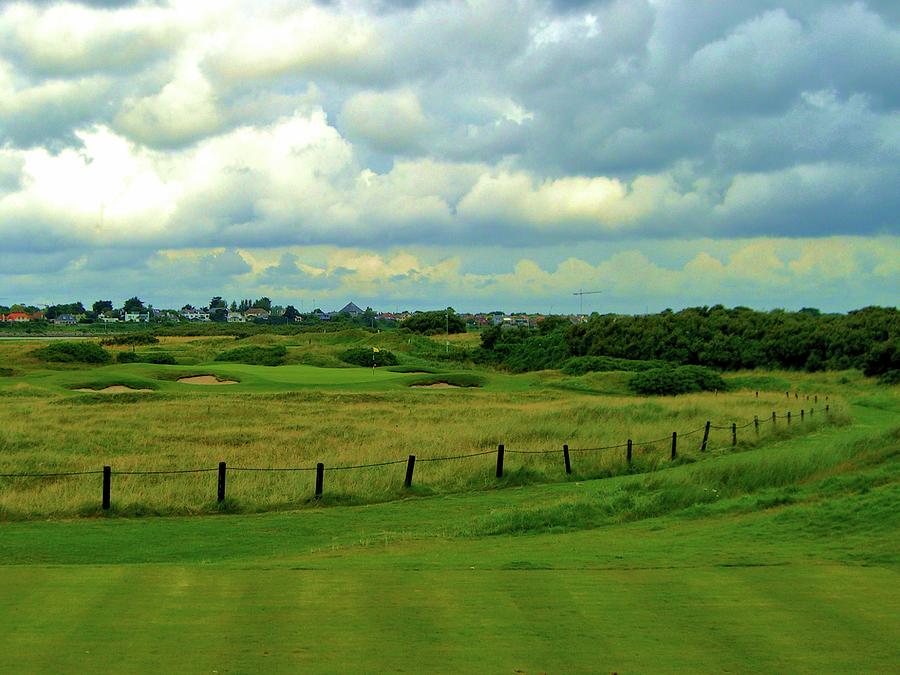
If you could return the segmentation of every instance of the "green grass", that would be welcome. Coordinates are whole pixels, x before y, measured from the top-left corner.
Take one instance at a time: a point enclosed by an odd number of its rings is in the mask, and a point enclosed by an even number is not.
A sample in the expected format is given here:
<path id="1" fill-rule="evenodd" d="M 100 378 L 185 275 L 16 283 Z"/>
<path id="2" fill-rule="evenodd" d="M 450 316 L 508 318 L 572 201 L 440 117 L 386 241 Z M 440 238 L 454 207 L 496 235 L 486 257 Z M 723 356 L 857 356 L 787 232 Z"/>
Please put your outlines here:
<path id="1" fill-rule="evenodd" d="M 5 524 L 0 548 L 0 613 L 16 618 L 0 636 L 0 671 L 37 672 L 105 669 L 130 671 L 413 672 L 891 672 L 896 666 L 900 636 L 896 398 L 883 396 L 853 407 L 857 423 L 758 450 L 685 465 L 660 474 L 407 500 L 387 504 L 248 516 L 31 522 Z M 602 522 L 577 521 L 575 527 L 533 524 L 516 534 L 477 534 L 487 516 L 565 502 L 614 501 L 617 494 L 640 495 L 696 481 L 721 491 L 715 499 L 671 501 L 661 510 L 628 515 L 628 507 Z M 790 486 L 796 487 L 787 501 L 772 496 Z"/>
<path id="2" fill-rule="evenodd" d="M 311 500 L 312 473 L 294 480 L 229 472 L 228 501 L 216 507 L 214 473 L 168 477 L 114 475 L 113 514 L 100 514 L 100 476 L 32 483 L 16 479 L 0 484 L 0 617 L 0 672 L 470 672 L 474 673 L 715 672 L 894 672 L 900 652 L 900 389 L 877 386 L 857 373 L 739 373 L 736 392 L 643 399 L 617 390 L 620 372 L 568 377 L 551 371 L 520 376 L 462 370 L 424 375 L 409 354 L 400 371 L 292 366 L 271 367 L 211 362 L 235 340 L 211 338 L 180 353 L 178 366 L 126 364 L 97 368 L 48 367 L 32 360 L 23 346 L 3 346 L 16 373 L 0 381 L 0 469 L 36 470 L 54 466 L 179 467 L 218 460 L 296 464 L 325 458 L 328 466 L 368 459 L 486 448 L 531 449 L 659 437 L 715 419 L 758 414 L 765 421 L 759 440 L 748 427 L 733 451 L 728 430 L 714 430 L 709 451 L 699 454 L 696 435 L 682 440 L 676 462 L 666 459 L 668 445 L 636 443 L 634 465 L 626 466 L 621 453 L 572 453 L 573 476 L 563 474 L 561 455 L 507 454 L 505 479 L 493 478 L 493 454 L 458 462 L 417 464 L 413 490 L 402 489 L 403 465 L 326 474 L 325 499 Z M 812 407 L 805 397 L 827 395 L 840 412 L 825 425 L 821 398 L 814 419 L 770 428 L 769 413 Z M 449 375 L 479 376 L 483 387 L 416 391 L 410 382 Z M 72 392 L 73 386 L 154 386 L 153 393 L 108 395 Z M 177 376 L 212 373 L 240 384 L 208 388 L 177 383 Z M 188 364 L 205 349 L 211 356 Z M 176 341 L 160 347 L 178 353 Z"/>

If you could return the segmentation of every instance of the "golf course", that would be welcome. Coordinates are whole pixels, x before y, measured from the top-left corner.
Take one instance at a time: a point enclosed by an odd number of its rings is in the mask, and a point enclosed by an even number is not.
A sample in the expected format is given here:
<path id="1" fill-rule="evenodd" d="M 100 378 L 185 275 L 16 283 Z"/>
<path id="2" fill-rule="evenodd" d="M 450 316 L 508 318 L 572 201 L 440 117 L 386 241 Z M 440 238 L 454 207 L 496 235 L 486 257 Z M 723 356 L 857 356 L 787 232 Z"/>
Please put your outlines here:
<path id="1" fill-rule="evenodd" d="M 518 374 L 441 360 L 433 355 L 471 344 L 478 337 L 454 335 L 451 344 L 389 332 L 347 331 L 335 334 L 259 335 L 238 343 L 281 353 L 282 366 L 226 361 L 236 341 L 229 337 L 163 338 L 154 346 L 107 348 L 139 355 L 96 365 L 42 361 L 40 339 L 0 343 L 0 617 L 0 672 L 488 672 L 493 673 L 696 672 L 893 672 L 900 659 L 900 392 L 854 371 L 738 371 L 724 374 L 726 389 L 673 396 L 636 396 L 622 370 L 569 376 L 556 369 Z M 398 366 L 352 367 L 337 358 L 347 348 L 397 352 Z M 227 464 L 227 494 L 217 499 L 218 463 Z M 109 509 L 102 506 L 103 467 L 111 467 Z M 404 482 L 410 454 L 418 458 L 409 486 Z M 324 465 L 321 495 L 315 485 L 317 464 Z"/>

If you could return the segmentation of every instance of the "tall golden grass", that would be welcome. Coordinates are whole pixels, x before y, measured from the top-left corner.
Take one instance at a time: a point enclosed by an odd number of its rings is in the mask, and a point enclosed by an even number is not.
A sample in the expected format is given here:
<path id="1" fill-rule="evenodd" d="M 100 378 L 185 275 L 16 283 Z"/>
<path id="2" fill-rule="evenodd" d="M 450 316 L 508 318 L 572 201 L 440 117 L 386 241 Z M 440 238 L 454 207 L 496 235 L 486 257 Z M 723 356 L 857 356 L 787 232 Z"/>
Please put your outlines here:
<path id="1" fill-rule="evenodd" d="M 823 402 L 800 424 L 799 411 L 813 403 L 769 393 L 700 394 L 658 399 L 592 395 L 549 389 L 512 393 L 471 390 L 415 390 L 379 393 L 306 392 L 204 396 L 94 396 L 34 395 L 28 386 L 7 390 L 0 413 L 0 473 L 43 473 L 98 470 L 111 465 L 113 509 L 125 513 L 184 514 L 216 511 L 216 472 L 129 476 L 115 472 L 214 468 L 222 460 L 229 465 L 226 508 L 247 511 L 286 508 L 308 503 L 313 493 L 314 472 L 239 471 L 235 468 L 313 468 L 318 461 L 326 465 L 324 501 L 379 501 L 404 495 L 405 464 L 350 470 L 334 470 L 338 466 L 374 463 L 417 457 L 413 492 L 451 492 L 496 486 L 493 454 L 457 460 L 426 462 L 420 460 L 495 450 L 501 442 L 507 448 L 504 483 L 565 480 L 561 445 L 572 448 L 573 478 L 580 479 L 653 468 L 669 462 L 670 433 L 679 432 L 679 462 L 698 457 L 702 427 L 708 419 L 719 426 L 761 418 L 759 438 L 752 425 L 739 431 L 739 448 L 747 448 L 785 432 L 786 422 L 780 418 L 774 430 L 770 413 L 793 411 L 792 433 L 807 431 L 826 422 Z M 0 519 L 99 513 L 101 476 L 95 475 L 52 478 L 0 478 Z M 730 450 L 731 430 L 712 430 L 709 451 Z M 633 466 L 625 464 L 625 449 L 583 450 L 625 443 L 628 438 L 635 440 Z M 518 451 L 547 451 L 553 454 L 517 454 Z"/>

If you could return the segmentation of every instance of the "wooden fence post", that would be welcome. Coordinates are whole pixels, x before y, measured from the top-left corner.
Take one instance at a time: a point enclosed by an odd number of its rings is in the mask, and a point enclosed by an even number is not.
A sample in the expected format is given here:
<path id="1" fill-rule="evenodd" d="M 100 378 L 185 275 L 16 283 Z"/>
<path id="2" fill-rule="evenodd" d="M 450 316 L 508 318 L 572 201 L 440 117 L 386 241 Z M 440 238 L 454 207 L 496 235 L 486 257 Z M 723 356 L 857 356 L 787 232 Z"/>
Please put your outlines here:
<path id="1" fill-rule="evenodd" d="M 219 462 L 218 467 L 217 501 L 220 503 L 225 500 L 226 488 L 226 462 Z"/>
<path id="2" fill-rule="evenodd" d="M 788 411 L 787 414 L 787 424 L 790 425 L 791 421 L 791 411 Z"/>
<path id="3" fill-rule="evenodd" d="M 805 412 L 804 409 L 801 409 L 801 415 L 800 413 L 801 422 L 804 421 L 805 416 Z"/>
<path id="4" fill-rule="evenodd" d="M 755 415 L 754 418 L 754 422 L 755 432 L 758 437 L 759 434 L 759 419 L 757 415 Z"/>
<path id="5" fill-rule="evenodd" d="M 316 470 L 315 494 L 315 498 L 320 499 L 323 493 L 324 471 L 324 464 L 320 462 L 321 463 L 317 463 Z"/>
<path id="6" fill-rule="evenodd" d="M 503 474 L 503 468 L 504 454 L 505 450 L 503 444 L 499 444 L 498 446 L 496 468 L 496 478 L 502 478 Z"/>
<path id="7" fill-rule="evenodd" d="M 815 395 L 814 396 L 814 403 L 817 403 L 818 402 L 818 398 L 817 394 Z"/>
<path id="8" fill-rule="evenodd" d="M 671 455 L 672 460 L 676 459 L 677 453 L 677 432 L 672 432 Z"/>
<path id="9" fill-rule="evenodd" d="M 777 413 L 773 411 L 772 414 L 772 418 L 773 426 L 775 426 L 777 424 L 776 419 L 777 419 L 776 414 Z"/>
<path id="10" fill-rule="evenodd" d="M 732 424 L 732 447 L 736 446 L 737 441 L 737 437 L 736 430 L 737 430 L 735 421 Z"/>
<path id="11" fill-rule="evenodd" d="M 628 439 L 627 442 L 627 461 L 630 465 L 632 461 L 632 448 L 633 446 L 632 439 Z"/>
<path id="12" fill-rule="evenodd" d="M 702 442 L 701 447 L 701 452 L 706 451 L 707 447 L 708 440 L 711 422 L 707 421 L 705 425 L 704 433 Z"/>
<path id="13" fill-rule="evenodd" d="M 111 466 L 104 466 L 103 469 L 102 498 L 102 510 L 109 510 L 110 508 L 111 476 Z"/>
<path id="14" fill-rule="evenodd" d="M 566 474 L 571 474 L 571 467 L 569 451 L 568 445 L 564 443 L 563 448 L 563 452 L 565 467 Z"/>
<path id="15" fill-rule="evenodd" d="M 413 476 L 415 461 L 416 459 L 414 455 L 409 455 L 407 464 L 405 480 L 404 484 L 406 488 L 410 488 L 412 484 L 412 480 Z"/>

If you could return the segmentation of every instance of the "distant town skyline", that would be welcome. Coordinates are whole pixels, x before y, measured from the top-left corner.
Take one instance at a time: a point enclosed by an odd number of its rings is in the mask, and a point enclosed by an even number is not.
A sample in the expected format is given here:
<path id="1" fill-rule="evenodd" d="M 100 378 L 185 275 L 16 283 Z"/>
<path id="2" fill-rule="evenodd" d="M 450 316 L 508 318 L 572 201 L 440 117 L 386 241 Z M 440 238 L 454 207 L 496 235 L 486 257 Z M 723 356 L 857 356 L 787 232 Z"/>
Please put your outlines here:
<path id="1" fill-rule="evenodd" d="M 0 304 L 64 302 L 136 295 L 157 306 L 180 306 L 201 297 L 271 297 L 275 303 L 338 308 L 349 299 L 387 311 L 453 307 L 462 312 L 492 309 L 567 314 L 579 311 L 578 288 L 604 291 L 584 301 L 584 311 L 640 313 L 702 305 L 844 311 L 869 305 L 895 305 L 900 284 L 900 88 L 900 4 L 883 0 L 750 0 L 739 2 L 652 0 L 497 0 L 493 2 L 390 0 L 297 1 L 87 0 L 52 2 L 32 0 L 1 5 L 0 28 Z"/>

